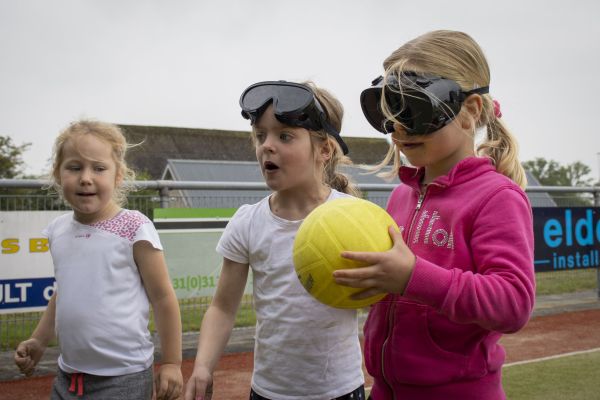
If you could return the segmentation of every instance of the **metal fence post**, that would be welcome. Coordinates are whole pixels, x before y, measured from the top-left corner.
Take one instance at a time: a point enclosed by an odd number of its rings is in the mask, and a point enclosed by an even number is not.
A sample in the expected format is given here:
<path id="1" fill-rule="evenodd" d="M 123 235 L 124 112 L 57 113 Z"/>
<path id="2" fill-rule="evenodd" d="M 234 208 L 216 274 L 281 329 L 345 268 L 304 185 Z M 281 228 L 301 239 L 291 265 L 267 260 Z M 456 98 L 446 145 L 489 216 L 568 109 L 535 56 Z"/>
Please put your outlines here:
<path id="1" fill-rule="evenodd" d="M 600 188 L 596 187 L 593 192 L 594 199 L 594 203 L 595 207 L 600 207 Z M 600 267 L 598 267 L 597 270 L 597 291 L 598 299 L 600 299 Z"/>
<path id="2" fill-rule="evenodd" d="M 169 208 L 170 195 L 170 191 L 168 187 L 162 187 L 159 189 L 160 203 L 161 208 Z"/>

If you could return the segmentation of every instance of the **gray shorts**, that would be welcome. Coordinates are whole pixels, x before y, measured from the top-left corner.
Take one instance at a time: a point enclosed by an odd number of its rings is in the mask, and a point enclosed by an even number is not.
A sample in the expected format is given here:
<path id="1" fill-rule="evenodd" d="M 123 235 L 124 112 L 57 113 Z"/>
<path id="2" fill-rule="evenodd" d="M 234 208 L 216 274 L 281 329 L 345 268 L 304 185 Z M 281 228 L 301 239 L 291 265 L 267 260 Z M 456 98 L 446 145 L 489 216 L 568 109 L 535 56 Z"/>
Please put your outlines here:
<path id="1" fill-rule="evenodd" d="M 53 385 L 50 400 L 87 399 L 93 400 L 100 399 L 128 400 L 127 399 L 149 400 L 152 398 L 153 384 L 153 369 L 151 367 L 141 372 L 118 376 L 101 376 L 77 373 L 71 374 L 66 373 L 59 368 Z"/>

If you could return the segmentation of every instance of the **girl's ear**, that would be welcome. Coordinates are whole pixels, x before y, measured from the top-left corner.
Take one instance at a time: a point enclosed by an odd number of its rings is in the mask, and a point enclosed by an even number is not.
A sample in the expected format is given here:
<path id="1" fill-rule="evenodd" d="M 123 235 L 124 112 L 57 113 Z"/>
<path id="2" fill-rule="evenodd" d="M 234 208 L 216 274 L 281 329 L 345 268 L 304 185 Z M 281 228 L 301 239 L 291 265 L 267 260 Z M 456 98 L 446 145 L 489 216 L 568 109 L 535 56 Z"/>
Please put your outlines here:
<path id="1" fill-rule="evenodd" d="M 483 101 L 482 97 L 478 94 L 473 94 L 468 96 L 463 103 L 463 108 L 466 112 L 465 118 L 462 119 L 461 123 L 462 129 L 472 129 L 476 128 L 483 108 Z M 475 126 L 470 126 L 473 122 Z"/>
<path id="2" fill-rule="evenodd" d="M 463 104 L 471 116 L 475 121 L 479 121 L 479 119 L 483 109 L 483 100 L 480 94 L 472 94 L 466 98 Z"/>
<path id="3" fill-rule="evenodd" d="M 331 144 L 329 136 L 328 136 L 326 140 L 322 142 L 322 144 L 320 147 L 320 153 L 323 160 L 325 162 L 331 159 L 333 155 L 333 151 L 334 151 L 332 144 Z"/>
<path id="4" fill-rule="evenodd" d="M 123 183 L 124 178 L 123 173 L 124 172 L 120 169 L 119 169 L 116 175 L 115 180 L 115 187 L 120 187 Z"/>

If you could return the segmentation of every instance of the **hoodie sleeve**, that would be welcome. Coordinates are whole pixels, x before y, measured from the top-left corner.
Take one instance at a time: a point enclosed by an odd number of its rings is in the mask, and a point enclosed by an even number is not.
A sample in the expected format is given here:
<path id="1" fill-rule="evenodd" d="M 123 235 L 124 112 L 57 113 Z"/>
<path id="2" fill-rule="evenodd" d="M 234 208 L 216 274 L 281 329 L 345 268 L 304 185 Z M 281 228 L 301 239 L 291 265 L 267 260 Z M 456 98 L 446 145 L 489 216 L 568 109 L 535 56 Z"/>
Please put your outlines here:
<path id="1" fill-rule="evenodd" d="M 470 244 L 476 271 L 466 271 L 457 266 L 449 269 L 438 266 L 418 256 L 414 270 L 404 295 L 433 307 L 453 321 L 459 323 L 474 323 L 486 329 L 507 333 L 517 331 L 527 323 L 533 309 L 535 294 L 535 282 L 533 262 L 533 225 L 531 208 L 525 194 L 519 190 L 504 187 L 499 189 L 485 201 L 476 213 Z"/>

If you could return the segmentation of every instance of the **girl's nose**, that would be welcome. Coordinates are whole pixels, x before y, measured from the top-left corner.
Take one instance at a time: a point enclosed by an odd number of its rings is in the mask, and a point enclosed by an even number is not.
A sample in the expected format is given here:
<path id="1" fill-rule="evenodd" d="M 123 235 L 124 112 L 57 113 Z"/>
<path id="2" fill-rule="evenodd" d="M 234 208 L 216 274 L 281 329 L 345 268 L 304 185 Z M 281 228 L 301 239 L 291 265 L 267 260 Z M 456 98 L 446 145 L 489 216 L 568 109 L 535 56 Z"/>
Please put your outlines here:
<path id="1" fill-rule="evenodd" d="M 262 144 L 262 146 L 265 151 L 273 151 L 275 148 L 275 143 L 276 143 L 275 139 L 273 135 L 266 135 L 265 139 Z"/>
<path id="2" fill-rule="evenodd" d="M 91 183 L 92 179 L 92 173 L 89 169 L 85 168 L 81 170 L 80 179 L 80 183 L 82 184 L 86 184 Z"/>

